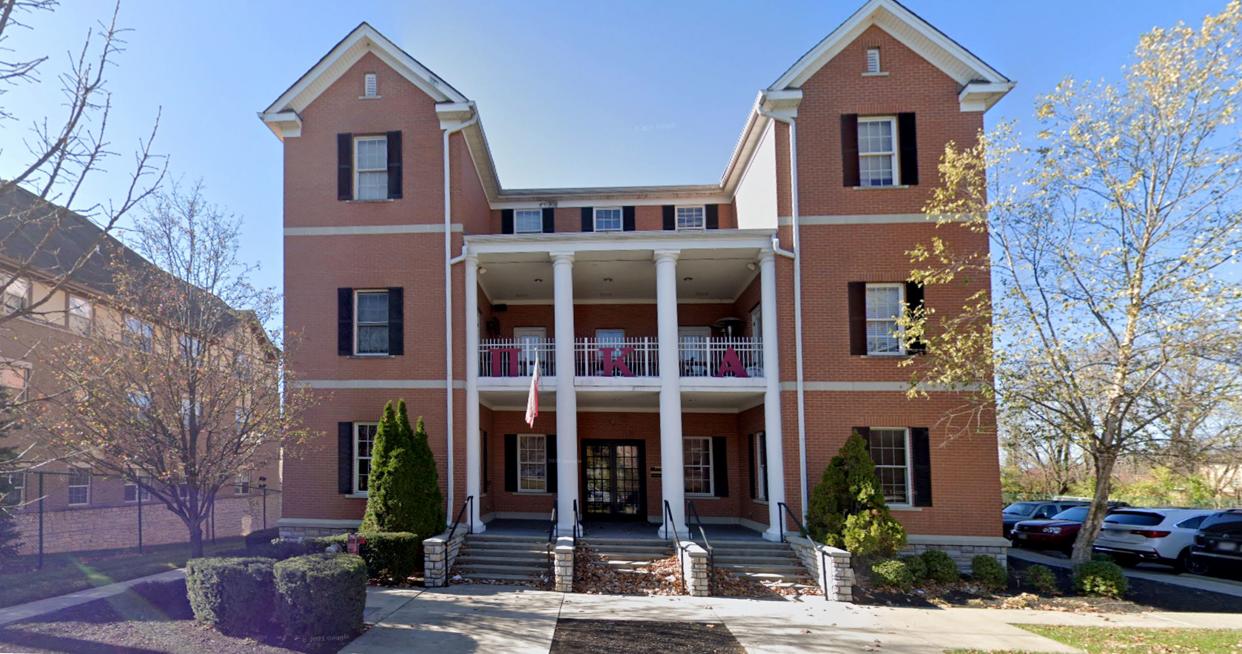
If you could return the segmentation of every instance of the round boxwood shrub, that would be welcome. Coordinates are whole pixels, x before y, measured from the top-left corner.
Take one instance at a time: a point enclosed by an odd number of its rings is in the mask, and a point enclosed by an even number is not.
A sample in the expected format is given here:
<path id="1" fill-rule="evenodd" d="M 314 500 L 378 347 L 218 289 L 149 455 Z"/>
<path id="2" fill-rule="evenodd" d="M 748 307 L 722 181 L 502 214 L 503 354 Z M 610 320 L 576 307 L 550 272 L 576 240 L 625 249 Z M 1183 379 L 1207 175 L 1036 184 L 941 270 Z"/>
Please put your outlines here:
<path id="1" fill-rule="evenodd" d="M 1074 569 L 1073 584 L 1076 591 L 1085 595 L 1094 595 L 1118 598 L 1125 594 L 1129 585 L 1121 567 L 1109 561 L 1091 561 L 1079 565 Z"/>
<path id="2" fill-rule="evenodd" d="M 951 583 L 957 581 L 960 576 L 956 563 L 946 552 L 936 549 L 927 549 L 920 556 L 926 569 L 926 578 L 931 581 L 939 583 Z"/>
<path id="3" fill-rule="evenodd" d="M 1034 590 L 1041 594 L 1047 595 L 1055 593 L 1058 589 L 1056 578 L 1051 569 L 1042 565 L 1036 564 L 1028 567 L 1023 576 L 1025 584 Z"/>
<path id="4" fill-rule="evenodd" d="M 408 532 L 373 532 L 358 534 L 364 540 L 359 549 L 359 553 L 365 561 L 369 577 L 379 583 L 394 584 L 401 584 L 421 569 L 423 564 L 422 539 L 415 534 Z M 323 543 L 339 545 L 340 552 L 346 551 L 348 535 L 343 534 L 321 539 Z"/>
<path id="5" fill-rule="evenodd" d="M 368 574 L 362 557 L 348 554 L 314 554 L 292 558 L 276 563 L 273 570 L 276 594 L 276 618 L 287 637 L 309 642 L 342 642 L 352 638 L 362 630 Z"/>
<path id="6" fill-rule="evenodd" d="M 981 554 L 973 557 L 971 564 L 971 576 L 974 581 L 981 584 L 986 588 L 993 591 L 1003 590 L 1007 585 L 1008 581 L 1007 570 L 995 557 Z"/>
<path id="7" fill-rule="evenodd" d="M 925 580 L 927 576 L 927 568 L 921 556 L 913 555 L 899 558 L 906 566 L 910 572 L 912 577 L 916 583 Z"/>
<path id="8" fill-rule="evenodd" d="M 877 581 L 881 585 L 900 590 L 909 590 L 914 582 L 914 577 L 904 561 L 896 559 L 890 559 L 874 563 L 871 568 L 872 574 Z"/>
<path id="9" fill-rule="evenodd" d="M 223 633 L 232 634 L 254 633 L 260 631 L 269 624 L 273 614 L 275 599 L 273 576 L 274 560 L 270 558 L 252 557 L 231 558 L 201 558 L 188 560 L 186 567 L 186 581 L 187 595 L 196 619 L 200 622 L 212 625 Z"/>

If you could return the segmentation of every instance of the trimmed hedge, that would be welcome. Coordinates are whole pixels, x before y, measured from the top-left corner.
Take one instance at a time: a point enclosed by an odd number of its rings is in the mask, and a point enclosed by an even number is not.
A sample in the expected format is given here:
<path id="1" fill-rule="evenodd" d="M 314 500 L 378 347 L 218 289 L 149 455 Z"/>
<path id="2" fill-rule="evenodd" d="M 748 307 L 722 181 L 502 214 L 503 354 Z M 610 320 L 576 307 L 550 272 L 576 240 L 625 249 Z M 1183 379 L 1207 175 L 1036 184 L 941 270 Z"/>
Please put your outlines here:
<path id="1" fill-rule="evenodd" d="M 901 557 L 900 560 L 904 563 L 909 570 L 915 582 L 924 581 L 927 576 L 927 569 L 926 565 L 921 557 L 916 555 Z"/>
<path id="2" fill-rule="evenodd" d="M 904 591 L 910 589 L 915 581 L 911 572 L 904 561 L 896 559 L 889 559 L 873 564 L 871 568 L 872 575 L 881 585 Z"/>
<path id="3" fill-rule="evenodd" d="M 273 570 L 276 594 L 276 619 L 288 636 L 309 642 L 346 641 L 361 632 L 366 598 L 367 576 L 366 565 L 360 556 L 346 554 L 315 554 L 296 557 L 276 563 Z"/>
<path id="4" fill-rule="evenodd" d="M 248 549 L 252 554 L 279 560 L 283 560 L 298 556 L 310 554 L 324 553 L 329 543 L 327 538 L 314 538 L 298 539 L 276 538 L 265 544 L 256 546 Z"/>
<path id="5" fill-rule="evenodd" d="M 375 532 L 359 534 L 364 540 L 359 552 L 366 564 L 369 577 L 381 583 L 398 584 L 406 581 L 423 567 L 422 539 L 415 534 L 408 532 Z M 339 544 L 344 552 L 348 536 L 343 534 L 324 539 L 326 542 Z"/>
<path id="6" fill-rule="evenodd" d="M 920 555 L 926 569 L 926 578 L 930 581 L 941 583 L 952 583 L 959 580 L 960 574 L 956 564 L 950 555 L 942 550 L 928 549 Z"/>
<path id="7" fill-rule="evenodd" d="M 250 557 L 230 558 L 201 558 L 188 560 L 186 567 L 186 583 L 187 595 L 195 616 L 199 622 L 212 625 L 223 633 L 242 634 L 259 632 L 270 623 L 274 612 L 275 598 L 273 569 L 276 562 L 272 558 Z"/>
<path id="8" fill-rule="evenodd" d="M 1050 568 L 1039 564 L 1035 564 L 1026 569 L 1024 576 L 1024 580 L 1027 585 L 1041 594 L 1048 595 L 1055 593 L 1058 589 L 1056 577 Z"/>
<path id="9" fill-rule="evenodd" d="M 247 549 L 259 547 L 269 544 L 274 539 L 279 538 L 279 528 L 274 527 L 266 529 L 253 531 L 244 536 L 244 542 Z"/>
<path id="10" fill-rule="evenodd" d="M 996 591 L 1006 588 L 1008 583 L 1008 573 L 1004 566 L 993 556 L 980 554 L 972 558 L 971 573 L 972 579 L 990 590 Z"/>
<path id="11" fill-rule="evenodd" d="M 1128 582 L 1121 567 L 1109 561 L 1091 561 L 1078 565 L 1074 570 L 1073 582 L 1075 590 L 1084 595 L 1094 595 L 1119 598 L 1128 590 Z"/>

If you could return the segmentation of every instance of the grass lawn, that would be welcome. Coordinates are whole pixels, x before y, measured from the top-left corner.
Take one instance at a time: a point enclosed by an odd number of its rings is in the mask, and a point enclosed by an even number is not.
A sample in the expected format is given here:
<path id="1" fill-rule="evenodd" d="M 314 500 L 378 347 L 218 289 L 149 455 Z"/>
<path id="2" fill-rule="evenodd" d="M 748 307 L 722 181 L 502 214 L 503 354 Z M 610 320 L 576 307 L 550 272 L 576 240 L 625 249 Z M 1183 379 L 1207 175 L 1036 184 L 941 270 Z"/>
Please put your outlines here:
<path id="1" fill-rule="evenodd" d="M 30 570 L 0 575 L 0 607 L 9 606 L 158 573 L 182 567 L 190 556 L 188 543 L 147 547 L 145 553 L 140 555 L 133 549 L 46 555 L 43 570 Z M 244 548 L 242 538 L 219 539 L 215 544 L 208 542 L 204 545 L 205 555 Z"/>
<path id="2" fill-rule="evenodd" d="M 1169 654 L 1218 653 L 1230 654 L 1242 651 L 1242 630 L 1185 629 L 1175 628 L 1164 629 L 1108 627 L 1077 627 L 1038 625 L 1014 625 L 1025 630 L 1082 650 L 1090 654 L 1128 654 L 1165 653 Z M 974 654 L 977 650 L 956 650 L 962 654 Z"/>

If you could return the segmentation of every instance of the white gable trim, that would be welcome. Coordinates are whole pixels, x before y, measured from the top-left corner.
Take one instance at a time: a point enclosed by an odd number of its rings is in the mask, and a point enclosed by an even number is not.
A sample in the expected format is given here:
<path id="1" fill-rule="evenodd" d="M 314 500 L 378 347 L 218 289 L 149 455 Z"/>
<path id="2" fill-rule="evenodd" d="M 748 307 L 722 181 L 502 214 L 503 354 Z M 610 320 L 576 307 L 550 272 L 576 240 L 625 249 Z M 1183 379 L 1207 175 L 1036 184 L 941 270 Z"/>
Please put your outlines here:
<path id="1" fill-rule="evenodd" d="M 816 72 L 871 26 L 879 27 L 939 68 L 963 86 L 973 81 L 983 81 L 993 83 L 1008 83 L 1010 80 L 895 0 L 869 0 L 863 6 L 801 58 L 774 83 L 769 88 L 774 90 L 800 87 Z"/>

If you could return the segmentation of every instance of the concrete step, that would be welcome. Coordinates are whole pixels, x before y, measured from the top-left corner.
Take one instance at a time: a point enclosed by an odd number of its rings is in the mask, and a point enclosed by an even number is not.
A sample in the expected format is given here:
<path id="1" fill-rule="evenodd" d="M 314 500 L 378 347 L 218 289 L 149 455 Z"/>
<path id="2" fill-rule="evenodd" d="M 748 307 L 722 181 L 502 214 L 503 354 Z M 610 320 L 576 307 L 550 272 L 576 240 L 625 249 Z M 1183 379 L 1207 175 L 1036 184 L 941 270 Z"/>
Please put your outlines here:
<path id="1" fill-rule="evenodd" d="M 517 535 L 511 535 L 484 533 L 482 534 L 473 534 L 467 535 L 465 541 L 468 543 L 516 543 L 546 545 L 548 541 L 546 537 Z"/>
<path id="2" fill-rule="evenodd" d="M 547 556 L 548 549 L 542 546 L 536 547 L 517 544 L 510 545 L 500 544 L 466 544 L 459 552 L 490 553 L 520 555 L 532 555 Z"/>
<path id="3" fill-rule="evenodd" d="M 805 568 L 798 564 L 786 564 L 778 562 L 774 563 L 769 562 L 757 563 L 720 563 L 718 560 L 715 564 L 717 568 L 729 570 L 735 572 L 744 572 L 792 574 L 806 574 Z"/>
<path id="4" fill-rule="evenodd" d="M 483 574 L 470 574 L 466 572 L 457 572 L 463 577 L 468 579 L 477 580 L 484 579 L 496 581 L 530 582 L 539 581 L 541 577 L 538 575 L 512 574 L 495 573 Z"/>
<path id="5" fill-rule="evenodd" d="M 804 573 L 798 574 L 788 574 L 765 572 L 744 572 L 734 570 L 733 573 L 739 576 L 766 582 L 773 582 L 796 583 L 812 585 L 816 582 Z"/>
<path id="6" fill-rule="evenodd" d="M 588 541 L 585 545 L 597 551 L 634 552 L 669 552 L 673 551 L 673 545 L 666 543 L 600 543 Z"/>
<path id="7" fill-rule="evenodd" d="M 781 552 L 792 551 L 788 543 L 771 542 L 755 540 L 748 540 L 744 541 L 738 540 L 718 540 L 709 538 L 709 542 L 715 550 L 769 552 Z M 701 539 L 695 539 L 695 542 L 702 545 Z"/>
<path id="8" fill-rule="evenodd" d="M 458 574 L 465 576 L 489 577 L 499 574 L 515 574 L 531 576 L 536 578 L 547 572 L 547 566 L 506 565 L 501 564 L 464 564 L 457 567 Z"/>
<path id="9" fill-rule="evenodd" d="M 541 554 L 526 556 L 483 554 L 463 551 L 456 559 L 456 563 L 461 565 L 482 564 L 506 564 L 540 566 L 547 566 L 549 561 L 548 556 Z"/>

